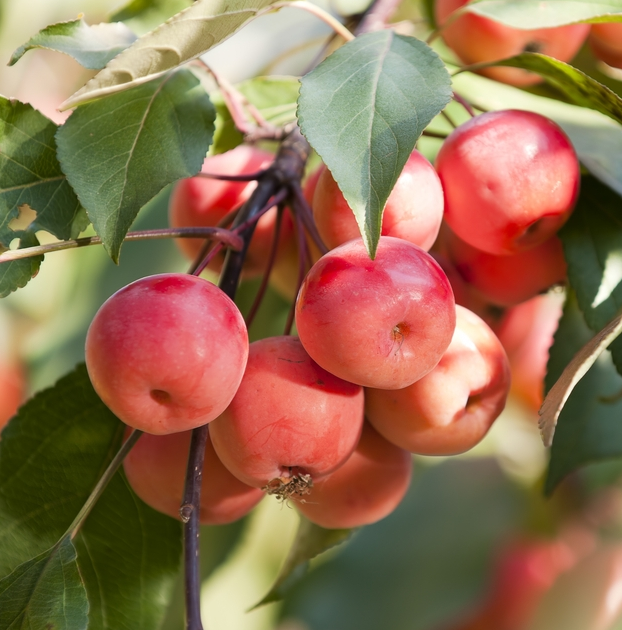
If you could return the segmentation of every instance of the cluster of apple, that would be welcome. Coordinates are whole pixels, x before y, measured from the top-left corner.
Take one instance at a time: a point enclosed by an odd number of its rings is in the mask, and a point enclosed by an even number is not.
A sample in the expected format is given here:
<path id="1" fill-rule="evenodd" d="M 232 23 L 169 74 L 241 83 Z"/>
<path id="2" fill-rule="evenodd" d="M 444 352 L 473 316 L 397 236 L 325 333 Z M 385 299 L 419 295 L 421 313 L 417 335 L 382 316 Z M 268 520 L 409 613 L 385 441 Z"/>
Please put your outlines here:
<path id="1" fill-rule="evenodd" d="M 473 13 L 452 15 L 466 4 L 469 0 L 435 0 L 435 17 L 444 41 L 465 64 L 472 64 L 490 62 L 514 56 L 526 52 L 538 52 L 568 63 L 573 58 L 587 39 L 591 49 L 596 58 L 615 68 L 622 68 L 622 23 L 575 24 L 554 28 L 532 29 L 515 29 Z M 501 67 L 492 67 L 481 70 L 482 74 L 499 81 L 518 86 L 531 85 L 540 81 L 540 76 L 517 68 Z"/>
<path id="2" fill-rule="evenodd" d="M 312 202 L 315 225 L 330 251 L 313 264 L 297 293 L 295 317 L 298 336 L 269 337 L 249 345 L 246 325 L 234 302 L 216 286 L 197 276 L 169 273 L 140 279 L 114 294 L 99 310 L 89 329 L 86 347 L 87 368 L 96 391 L 120 420 L 145 432 L 125 460 L 125 472 L 136 493 L 155 508 L 177 517 L 181 501 L 191 429 L 210 423 L 200 515 L 204 523 L 224 523 L 245 515 L 267 492 L 292 501 L 310 520 L 329 528 L 361 526 L 384 517 L 398 505 L 409 486 L 413 454 L 440 455 L 458 454 L 478 444 L 503 409 L 510 385 L 510 370 L 504 346 L 483 319 L 464 306 L 515 305 L 564 280 L 565 266 L 556 232 L 572 210 L 578 194 L 579 168 L 575 153 L 566 135 L 550 120 L 528 112 L 510 110 L 479 115 L 455 130 L 444 143 L 434 167 L 414 150 L 386 204 L 376 258 L 369 259 L 354 218 L 330 172 L 324 166 L 308 180 L 305 194 Z M 171 198 L 171 223 L 176 226 L 226 225 L 235 209 L 249 197 L 253 183 L 196 177 L 179 182 Z M 296 222 L 289 217 L 276 235 L 276 208 L 261 217 L 251 241 L 245 271 L 248 276 L 263 270 L 272 239 L 278 242 L 276 268 L 299 265 L 289 257 L 296 248 Z M 243 145 L 228 153 L 206 159 L 205 172 L 250 175 L 269 164 L 269 154 Z M 201 254 L 202 242 L 184 241 L 182 245 L 192 259 Z"/>

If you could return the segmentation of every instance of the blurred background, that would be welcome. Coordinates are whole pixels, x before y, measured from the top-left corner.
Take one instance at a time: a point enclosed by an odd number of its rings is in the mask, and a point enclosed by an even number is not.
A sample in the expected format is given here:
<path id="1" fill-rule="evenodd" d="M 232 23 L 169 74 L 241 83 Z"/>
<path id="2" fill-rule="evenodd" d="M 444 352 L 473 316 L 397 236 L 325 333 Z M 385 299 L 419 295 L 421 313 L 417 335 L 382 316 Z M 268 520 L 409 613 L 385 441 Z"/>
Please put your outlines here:
<path id="1" fill-rule="evenodd" d="M 291 506 L 268 498 L 242 523 L 203 529 L 202 546 L 204 619 L 209 630 L 542 630 L 602 630 L 622 628 L 622 544 L 622 494 L 619 483 L 622 466 L 617 461 L 592 466 L 566 480 L 550 499 L 541 494 L 548 457 L 537 432 L 537 416 L 544 365 L 564 296 L 559 293 L 540 298 L 527 308 L 539 313 L 532 328 L 520 328 L 527 316 L 516 316 L 519 324 L 503 321 L 508 349 L 515 342 L 515 386 L 507 409 L 482 444 L 463 456 L 448 458 L 417 457 L 411 491 L 397 511 L 380 523 L 356 532 L 348 543 L 313 560 L 308 573 L 290 589 L 286 601 L 246 612 L 269 591 L 295 534 L 298 518 Z M 187 264 L 172 241 L 154 241 L 126 244 L 117 267 L 98 246 L 49 254 L 38 276 L 26 287 L 0 302 L 0 378 L 6 382 L 0 412 L 7 414 L 17 400 L 52 384 L 84 358 L 84 338 L 93 314 L 114 291 L 142 276 L 165 271 L 184 271 Z M 262 18 L 209 55 L 208 62 L 234 83 L 261 73 L 297 74 L 312 62 L 330 30 L 305 12 L 287 10 Z M 28 102 L 58 123 L 65 118 L 55 108 L 92 76 L 68 56 L 36 49 L 11 68 L 0 64 L 0 95 Z M 0 5 L 0 58 L 8 61 L 12 52 L 44 26 L 83 15 L 90 25 L 103 21 L 123 4 L 112 0 L 3 0 Z M 253 339 L 281 333 L 290 303 L 272 291 L 250 331 Z M 166 228 L 169 189 L 143 208 L 133 229 Z M 147 15 L 127 23 L 141 34 L 186 4 L 183 0 L 161 1 Z M 181 585 L 164 625 L 164 630 L 183 629 Z M 346 16 L 366 8 L 359 0 L 343 0 L 322 6 Z M 398 18 L 420 20 L 425 10 L 414 0 L 405 0 Z M 247 283 L 239 292 L 241 310 L 248 309 L 257 283 Z M 427 139 L 420 148 L 432 159 L 439 143 Z M 533 348 L 517 342 L 530 338 Z"/>

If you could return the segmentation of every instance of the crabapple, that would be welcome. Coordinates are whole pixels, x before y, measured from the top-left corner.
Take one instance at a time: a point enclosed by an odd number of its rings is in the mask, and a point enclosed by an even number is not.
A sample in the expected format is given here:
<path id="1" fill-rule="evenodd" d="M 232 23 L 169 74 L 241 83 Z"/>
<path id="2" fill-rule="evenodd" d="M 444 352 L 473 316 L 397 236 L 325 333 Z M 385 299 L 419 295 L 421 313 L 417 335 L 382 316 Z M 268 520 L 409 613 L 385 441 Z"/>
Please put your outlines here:
<path id="1" fill-rule="evenodd" d="M 405 387 L 422 377 L 436 365 L 449 344 L 455 325 L 454 297 L 447 277 L 433 258 L 418 246 L 398 238 L 383 236 L 379 241 L 375 259 L 371 261 L 361 239 L 352 240 L 330 251 L 315 264 L 305 278 L 296 303 L 296 323 L 301 342 L 314 360 L 328 371 L 344 379 L 364 386 L 394 389 Z"/>
<path id="2" fill-rule="evenodd" d="M 89 328 L 86 340 L 86 364 L 93 386 L 106 405 L 126 424 L 149 433 L 164 434 L 187 430 L 206 424 L 218 416 L 231 401 L 242 378 L 248 354 L 248 337 L 243 318 L 233 301 L 216 286 L 202 279 L 190 275 L 170 273 L 141 278 L 118 291 L 101 306 Z"/>
<path id="3" fill-rule="evenodd" d="M 463 62 L 470 64 L 493 61 L 517 55 L 526 52 L 538 52 L 566 62 L 577 53 L 588 34 L 589 24 L 578 24 L 554 28 L 527 30 L 513 28 L 472 13 L 465 13 L 450 22 L 448 18 L 469 0 L 435 0 L 435 14 L 437 23 L 444 27 L 441 34 L 445 42 Z M 493 79 L 518 86 L 523 86 L 537 83 L 542 80 L 539 76 L 521 69 L 501 67 L 481 69 L 480 73 Z"/>
<path id="4" fill-rule="evenodd" d="M 447 235 L 447 246 L 450 258 L 460 274 L 479 294 L 492 303 L 501 306 L 513 306 L 527 300 L 557 284 L 566 282 L 567 269 L 561 241 L 557 236 L 553 236 L 543 243 L 531 249 L 508 256 L 498 256 L 476 249 L 454 235 Z"/>
<path id="5" fill-rule="evenodd" d="M 23 371 L 16 362 L 0 362 L 0 431 L 16 413 L 24 397 L 25 389 L 25 380 Z"/>
<path id="6" fill-rule="evenodd" d="M 564 295 L 560 292 L 539 295 L 508 310 L 498 328 L 498 336 L 508 355 L 512 374 L 512 383 L 511 390 L 535 412 L 542 406 L 545 377 L 549 352 L 562 310 Z"/>
<path id="7" fill-rule="evenodd" d="M 345 462 L 356 446 L 362 429 L 364 400 L 362 388 L 330 374 L 311 359 L 296 337 L 272 337 L 251 343 L 248 362 L 241 384 L 230 405 L 210 426 L 212 442 L 219 457 L 233 474 L 249 486 L 277 489 L 280 484 L 287 485 L 290 480 L 310 477 L 312 481 L 333 471 Z"/>
<path id="8" fill-rule="evenodd" d="M 450 228 L 462 239 L 478 249 L 497 255 L 512 254 L 534 247 L 550 238 L 565 222 L 574 208 L 578 195 L 580 179 L 580 168 L 574 148 L 565 133 L 552 121 L 536 113 L 518 110 L 503 110 L 489 112 L 476 116 L 454 130 L 443 143 L 436 159 L 436 167 L 445 192 L 445 219 Z"/>
<path id="9" fill-rule="evenodd" d="M 588 41 L 594 56 L 612 67 L 618 68 L 622 68 L 622 24 L 618 23 L 599 23 L 594 25 L 592 23 Z"/>
<path id="10" fill-rule="evenodd" d="M 167 435 L 157 435 L 143 434 L 124 460 L 124 469 L 129 483 L 136 494 L 146 503 L 155 509 L 174 518 L 180 519 L 179 512 L 182 501 L 192 431 L 184 431 Z M 200 503 L 200 522 L 205 525 L 230 523 L 246 515 L 265 495 L 262 491 L 244 484 L 231 474 L 219 460 L 208 437 L 206 445 Z"/>
<path id="11" fill-rule="evenodd" d="M 169 203 L 169 223 L 173 228 L 188 227 L 207 227 L 216 226 L 228 213 L 237 208 L 249 198 L 256 185 L 255 182 L 244 182 L 224 181 L 198 176 L 184 179 L 177 183 L 173 189 Z M 269 166 L 275 157 L 271 153 L 246 145 L 241 145 L 227 152 L 206 158 L 201 172 L 222 175 L 240 175 L 251 174 Z M 272 244 L 276 223 L 276 208 L 272 208 L 258 220 L 248 249 L 244 269 L 247 276 L 263 272 Z M 205 239 L 190 239 L 184 238 L 176 241 L 183 252 L 191 261 L 199 255 Z M 279 236 L 279 247 L 282 248 L 293 236 L 293 225 L 289 213 L 284 213 Z M 213 262 L 211 268 L 218 270 L 222 264 L 223 256 Z"/>
<path id="12" fill-rule="evenodd" d="M 434 168 L 422 154 L 415 150 L 411 154 L 394 187 L 386 203 L 382 219 L 382 234 L 402 238 L 419 246 L 427 251 L 435 241 L 440 227 L 443 215 L 443 192 L 439 178 Z M 329 170 L 325 168 L 318 179 L 313 200 L 313 214 L 319 232 L 326 245 L 331 249 L 349 240 L 360 237 L 360 231 L 353 213 Z"/>
<path id="13" fill-rule="evenodd" d="M 374 430 L 372 426 L 365 422 L 359 443 L 350 458 L 334 472 L 316 482 L 308 496 L 296 502 L 297 509 L 314 523 L 329 529 L 352 528 L 374 523 L 389 515 L 399 504 L 407 492 L 412 472 L 412 458 L 411 454 L 389 442 Z"/>
<path id="14" fill-rule="evenodd" d="M 504 408 L 510 385 L 510 370 L 506 354 L 499 340 L 482 319 L 464 307 L 456 306 L 456 326 L 451 343 L 434 369 L 409 387 L 397 390 L 366 389 L 366 418 L 387 440 L 411 452 L 428 455 L 451 455 L 467 451 L 481 441 L 494 421 Z"/>

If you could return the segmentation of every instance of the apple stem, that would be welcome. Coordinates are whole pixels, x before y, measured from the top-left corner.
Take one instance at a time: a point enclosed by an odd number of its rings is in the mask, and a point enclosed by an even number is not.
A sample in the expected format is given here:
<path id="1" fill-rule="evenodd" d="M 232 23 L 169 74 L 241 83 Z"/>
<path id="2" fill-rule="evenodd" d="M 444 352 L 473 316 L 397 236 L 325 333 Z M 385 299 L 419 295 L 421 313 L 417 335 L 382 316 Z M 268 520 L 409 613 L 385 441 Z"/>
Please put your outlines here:
<path id="1" fill-rule="evenodd" d="M 461 105 L 467 112 L 471 117 L 475 117 L 476 113 L 470 103 L 454 90 L 453 95 L 453 99 Z"/>
<path id="2" fill-rule="evenodd" d="M 225 181 L 242 182 L 246 182 L 255 181 L 261 178 L 266 169 L 261 169 L 263 170 L 248 174 L 232 175 L 222 174 L 203 172 L 199 172 L 195 177 L 200 177 Z"/>

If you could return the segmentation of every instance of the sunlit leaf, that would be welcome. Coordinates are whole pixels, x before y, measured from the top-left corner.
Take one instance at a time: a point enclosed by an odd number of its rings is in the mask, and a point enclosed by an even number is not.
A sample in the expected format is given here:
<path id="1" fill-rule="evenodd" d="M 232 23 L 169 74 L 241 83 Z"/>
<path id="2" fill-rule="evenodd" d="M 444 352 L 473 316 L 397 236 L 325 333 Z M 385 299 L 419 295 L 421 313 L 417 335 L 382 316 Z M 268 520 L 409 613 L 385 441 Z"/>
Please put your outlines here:
<path id="1" fill-rule="evenodd" d="M 89 26 L 83 19 L 72 20 L 47 26 L 14 52 L 8 65 L 14 65 L 27 51 L 37 48 L 44 48 L 67 54 L 74 58 L 83 66 L 90 69 L 101 69 L 112 59 L 136 40 L 136 36 L 128 27 L 121 23 L 103 23 Z"/>
<path id="2" fill-rule="evenodd" d="M 321 553 L 338 545 L 349 539 L 355 530 L 349 529 L 326 529 L 316 525 L 301 515 L 298 529 L 291 548 L 275 582 L 266 596 L 252 608 L 255 608 L 282 599 L 288 588 L 304 574 L 308 566 L 309 561 Z"/>
<path id="3" fill-rule="evenodd" d="M 0 581 L 0 628 L 10 630 L 86 630 L 88 605 L 86 593 L 77 566 L 75 549 L 69 536 L 65 536 L 57 545 L 34 558 L 20 565 L 9 575 Z"/>
<path id="4" fill-rule="evenodd" d="M 622 21 L 622 0 L 479 0 L 469 5 L 467 10 L 502 23 L 508 26 L 521 29 L 530 29 L 551 28 L 574 23 L 588 21 Z"/>
<path id="5" fill-rule="evenodd" d="M 271 0 L 199 0 L 153 31 L 144 36 L 115 58 L 80 90 L 60 106 L 65 109 L 148 82 L 181 65 L 200 56 L 232 35 L 263 8 L 269 5 Z"/>
<path id="6" fill-rule="evenodd" d="M 59 130 L 57 135 L 58 153 L 63 168 L 111 257 L 117 262 L 123 239 L 142 206 L 167 185 L 181 178 L 194 175 L 199 171 L 212 140 L 215 114 L 209 98 L 197 79 L 190 71 L 183 69 L 159 79 L 78 109 Z"/>
<path id="7" fill-rule="evenodd" d="M 392 30 L 383 30 L 358 37 L 337 50 L 301 80 L 298 116 L 302 132 L 330 170 L 353 211 L 370 256 L 375 256 L 384 205 L 418 138 L 430 121 L 444 108 L 451 98 L 450 78 L 444 65 L 433 50 L 416 38 L 397 35 Z"/>

